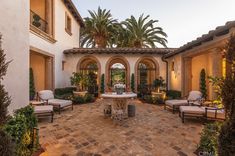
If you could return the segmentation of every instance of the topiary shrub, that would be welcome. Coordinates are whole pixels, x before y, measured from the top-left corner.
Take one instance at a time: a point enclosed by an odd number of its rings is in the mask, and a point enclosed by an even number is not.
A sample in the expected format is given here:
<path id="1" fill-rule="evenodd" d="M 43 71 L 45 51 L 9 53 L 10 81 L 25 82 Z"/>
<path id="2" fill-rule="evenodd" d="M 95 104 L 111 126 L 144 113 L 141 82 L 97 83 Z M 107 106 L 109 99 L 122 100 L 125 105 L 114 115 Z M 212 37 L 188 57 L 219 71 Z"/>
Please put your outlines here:
<path id="1" fill-rule="evenodd" d="M 33 100 L 35 96 L 36 93 L 35 90 L 34 77 L 33 70 L 34 69 L 30 68 L 30 77 L 29 75 L 30 79 L 30 83 L 29 85 L 30 89 L 29 87 L 30 94 L 29 92 L 30 98 L 30 100 Z"/>
<path id="2" fill-rule="evenodd" d="M 104 83 L 105 76 L 106 75 L 102 74 L 101 79 L 101 83 L 100 92 L 103 93 L 105 92 L 105 81 Z"/>
<path id="3" fill-rule="evenodd" d="M 206 78 L 206 74 L 205 69 L 202 69 L 200 73 L 200 90 L 202 94 L 202 96 L 205 100 L 207 97 L 207 93 Z"/>
<path id="4" fill-rule="evenodd" d="M 75 96 L 75 98 L 74 96 L 72 100 L 74 104 L 81 104 L 85 103 L 84 97 L 80 96 Z"/>
<path id="5" fill-rule="evenodd" d="M 131 78 L 131 88 L 132 92 L 135 92 L 135 80 L 134 73 L 132 73 Z"/>

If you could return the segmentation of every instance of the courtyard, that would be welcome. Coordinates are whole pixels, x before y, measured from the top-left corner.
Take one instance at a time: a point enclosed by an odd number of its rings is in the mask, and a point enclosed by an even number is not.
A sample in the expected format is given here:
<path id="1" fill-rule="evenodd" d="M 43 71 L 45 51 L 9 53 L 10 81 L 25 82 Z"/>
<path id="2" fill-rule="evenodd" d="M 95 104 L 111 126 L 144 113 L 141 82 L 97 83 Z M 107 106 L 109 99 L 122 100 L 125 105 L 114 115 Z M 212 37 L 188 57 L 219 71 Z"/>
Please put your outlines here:
<path id="1" fill-rule="evenodd" d="M 55 113 L 55 118 L 53 124 L 48 120 L 44 119 L 39 122 L 39 129 L 40 143 L 45 151 L 44 155 L 57 156 L 61 155 L 65 156 L 80 155 L 80 156 L 87 155 L 121 155 L 153 155 L 157 156 L 159 155 L 184 156 L 189 155 L 187 156 L 196 155 L 194 154 L 200 139 L 200 134 L 204 124 L 198 120 L 188 120 L 183 124 L 178 116 L 178 113 L 174 114 L 170 111 L 164 110 L 163 106 L 159 105 L 154 105 L 143 103 L 138 100 L 129 100 L 128 104 L 135 104 L 136 108 L 136 115 L 123 121 L 122 125 L 114 124 L 110 118 L 104 118 L 103 111 L 103 104 L 113 102 L 108 99 L 99 99 L 94 103 L 79 105 L 75 105 L 73 112 L 69 109 L 63 111 L 61 114 Z"/>

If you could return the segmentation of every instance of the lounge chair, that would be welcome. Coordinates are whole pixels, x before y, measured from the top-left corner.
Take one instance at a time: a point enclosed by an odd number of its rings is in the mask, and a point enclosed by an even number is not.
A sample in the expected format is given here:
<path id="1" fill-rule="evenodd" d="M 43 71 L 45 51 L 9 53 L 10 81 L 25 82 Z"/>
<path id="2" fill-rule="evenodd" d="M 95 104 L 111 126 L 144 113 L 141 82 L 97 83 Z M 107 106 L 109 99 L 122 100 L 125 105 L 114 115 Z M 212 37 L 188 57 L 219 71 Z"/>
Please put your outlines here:
<path id="1" fill-rule="evenodd" d="M 207 120 L 225 120 L 225 113 L 224 109 L 222 109 L 214 107 L 208 107 L 192 106 L 180 106 L 179 109 L 179 115 L 181 118 L 182 119 L 182 123 L 184 123 L 186 117 L 190 117 L 205 118 Z"/>
<path id="2" fill-rule="evenodd" d="M 51 117 L 51 122 L 53 122 L 53 118 L 54 114 L 53 110 L 53 106 L 49 105 L 42 105 L 40 106 L 33 106 L 35 115 L 39 118 L 49 117 L 47 116 Z"/>
<path id="3" fill-rule="evenodd" d="M 175 112 L 175 111 L 179 109 L 179 106 L 184 106 L 189 105 L 195 103 L 195 102 L 200 100 L 202 97 L 202 93 L 199 91 L 191 91 L 189 94 L 188 98 L 184 100 L 184 99 L 167 100 L 166 99 L 164 109 L 166 110 L 168 108 L 172 109 L 173 115 Z"/>
<path id="4" fill-rule="evenodd" d="M 46 104 L 53 105 L 53 107 L 59 110 L 59 114 L 61 113 L 61 109 L 62 109 L 66 108 L 71 107 L 73 111 L 73 102 L 70 100 L 55 99 L 54 96 L 53 92 L 50 90 L 43 90 L 39 92 L 38 93 L 39 100 L 41 100 L 45 102 Z"/>

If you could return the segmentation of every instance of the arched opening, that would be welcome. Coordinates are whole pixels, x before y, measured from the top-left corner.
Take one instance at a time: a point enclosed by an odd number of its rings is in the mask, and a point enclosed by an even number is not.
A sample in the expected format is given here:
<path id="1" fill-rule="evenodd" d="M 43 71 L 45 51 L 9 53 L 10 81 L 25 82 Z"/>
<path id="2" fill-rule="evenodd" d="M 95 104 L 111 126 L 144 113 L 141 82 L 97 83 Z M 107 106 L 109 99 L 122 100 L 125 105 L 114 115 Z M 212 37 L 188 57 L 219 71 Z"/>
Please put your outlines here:
<path id="1" fill-rule="evenodd" d="M 124 65 L 120 63 L 114 63 L 110 68 L 111 82 L 111 86 L 112 86 L 118 83 L 122 84 L 126 84 L 126 69 Z"/>
<path id="2" fill-rule="evenodd" d="M 123 57 L 119 56 L 120 57 L 114 57 L 109 59 L 106 65 L 106 91 L 114 91 L 114 85 L 118 83 L 127 85 L 125 91 L 129 91 L 130 77 L 130 69 L 128 61 Z"/>
<path id="3" fill-rule="evenodd" d="M 159 77 L 159 69 L 157 61 L 153 58 L 148 57 L 144 57 L 140 59 L 137 61 L 135 69 L 136 75 L 136 85 L 137 91 L 141 90 L 142 89 L 146 90 L 146 92 L 150 92 L 154 89 L 153 84 L 154 80 Z"/>
<path id="4" fill-rule="evenodd" d="M 81 73 L 87 79 L 88 83 L 86 86 L 82 86 L 82 90 L 84 91 L 88 91 L 90 93 L 95 94 L 95 96 L 98 96 L 99 81 L 100 73 L 100 64 L 98 60 L 95 57 L 91 56 L 84 56 L 78 63 L 77 68 L 77 72 Z"/>

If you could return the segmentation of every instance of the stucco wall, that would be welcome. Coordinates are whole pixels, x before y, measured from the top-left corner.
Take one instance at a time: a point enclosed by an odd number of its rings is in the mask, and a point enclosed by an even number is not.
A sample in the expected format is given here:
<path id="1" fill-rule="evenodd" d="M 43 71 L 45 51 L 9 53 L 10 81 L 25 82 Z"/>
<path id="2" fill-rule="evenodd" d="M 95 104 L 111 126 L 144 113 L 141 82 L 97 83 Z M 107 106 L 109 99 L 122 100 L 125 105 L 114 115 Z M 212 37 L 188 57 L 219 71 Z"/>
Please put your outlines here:
<path id="1" fill-rule="evenodd" d="M 168 89 L 174 90 L 178 90 L 181 91 L 182 89 L 181 83 L 182 79 L 182 60 L 181 55 L 178 55 L 174 56 L 168 59 Z M 174 69 L 172 72 L 172 64 L 174 61 Z"/>
<path id="2" fill-rule="evenodd" d="M 28 92 L 29 84 L 29 0 L 19 0 L 15 1 L 9 0 L 1 0 L 0 16 L 1 14 L 2 16 L 0 19 L 0 32 L 3 36 L 3 48 L 6 54 L 7 61 L 12 60 L 8 68 L 7 75 L 4 79 L 3 83 L 6 89 L 11 97 L 12 101 L 11 105 L 9 107 L 9 112 L 12 113 L 12 111 L 21 107 L 28 105 L 29 99 L 29 90 Z"/>
<path id="3" fill-rule="evenodd" d="M 126 55 L 110 54 L 111 55 L 103 54 L 92 54 L 91 56 L 96 57 L 100 63 L 101 65 L 101 70 L 100 68 L 101 74 L 105 74 L 106 65 L 108 61 L 111 57 L 118 56 L 122 56 L 128 60 L 130 67 L 130 75 L 133 73 L 135 73 L 135 67 L 136 63 L 140 58 L 145 56 L 145 55 L 135 54 L 136 55 L 130 54 L 131 55 L 125 54 Z M 66 55 L 66 65 L 65 63 L 66 74 L 65 79 L 66 77 L 66 85 L 70 86 L 70 80 L 69 78 L 72 74 L 72 72 L 76 72 L 77 70 L 77 66 L 78 62 L 81 58 L 85 56 L 89 56 L 90 55 L 69 54 L 71 55 Z M 157 55 L 146 55 L 147 56 L 153 57 L 158 63 L 159 65 L 159 75 L 166 79 L 166 63 L 161 60 L 161 56 Z"/>
<path id="4" fill-rule="evenodd" d="M 55 37 L 56 43 L 51 43 L 43 39 L 32 33 L 30 33 L 30 46 L 37 48 L 50 54 L 55 56 L 54 64 L 55 70 L 54 68 L 55 77 L 54 75 L 55 81 L 55 87 L 64 87 L 66 84 L 65 76 L 66 78 L 66 72 L 62 70 L 62 62 L 64 59 L 63 51 L 66 49 L 70 49 L 74 47 L 79 47 L 79 36 L 80 26 L 70 13 L 61 0 L 56 0 L 54 2 L 55 4 L 54 8 L 55 20 L 54 18 Z M 68 13 L 72 20 L 72 35 L 70 36 L 65 30 L 65 12 L 67 12 Z"/>
<path id="5" fill-rule="evenodd" d="M 206 55 L 200 55 L 192 58 L 192 90 L 200 90 L 200 73 L 202 69 L 205 69 L 206 73 L 207 77 L 209 72 L 210 73 L 208 66 L 209 66 L 209 65 L 208 61 L 209 62 L 208 54 L 204 54 Z"/>

